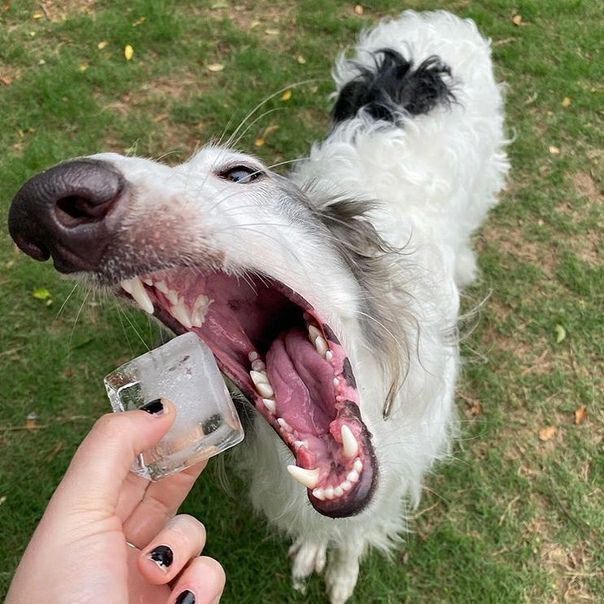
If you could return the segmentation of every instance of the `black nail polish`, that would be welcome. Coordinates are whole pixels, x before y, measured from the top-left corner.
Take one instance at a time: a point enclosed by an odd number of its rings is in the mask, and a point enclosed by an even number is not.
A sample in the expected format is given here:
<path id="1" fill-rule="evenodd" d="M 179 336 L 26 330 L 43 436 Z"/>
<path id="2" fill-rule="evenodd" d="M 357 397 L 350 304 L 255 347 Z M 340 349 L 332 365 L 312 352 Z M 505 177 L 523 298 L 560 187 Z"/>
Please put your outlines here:
<path id="1" fill-rule="evenodd" d="M 195 604 L 196 600 L 194 595 L 191 591 L 187 590 L 186 590 L 179 595 L 175 602 L 175 604 Z"/>
<path id="2" fill-rule="evenodd" d="M 166 568 L 170 567 L 173 561 L 173 553 L 170 547 L 164 545 L 160 545 L 153 549 L 148 555 L 149 558 L 162 568 Z"/>
<path id="3" fill-rule="evenodd" d="M 153 400 L 140 407 L 140 409 L 150 414 L 155 415 L 161 415 L 164 411 L 164 406 L 160 398 Z"/>

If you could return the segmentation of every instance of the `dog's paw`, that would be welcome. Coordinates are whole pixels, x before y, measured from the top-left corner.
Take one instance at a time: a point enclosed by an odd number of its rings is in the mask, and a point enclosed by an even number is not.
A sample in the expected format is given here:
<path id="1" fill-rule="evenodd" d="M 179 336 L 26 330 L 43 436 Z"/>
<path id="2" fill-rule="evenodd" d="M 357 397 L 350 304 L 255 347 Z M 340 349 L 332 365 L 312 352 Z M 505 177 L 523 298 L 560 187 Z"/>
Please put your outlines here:
<path id="1" fill-rule="evenodd" d="M 345 551 L 338 551 L 330 561 L 326 572 L 325 581 L 330 604 L 344 604 L 352 595 L 358 578 L 359 568 L 359 560 L 358 555 L 352 553 L 348 555 Z"/>
<path id="2" fill-rule="evenodd" d="M 289 555 L 293 558 L 292 573 L 292 581 L 294 589 L 304 594 L 306 587 L 306 579 L 314 572 L 319 574 L 323 571 L 326 560 L 326 543 L 309 541 L 300 538 L 289 548 Z"/>

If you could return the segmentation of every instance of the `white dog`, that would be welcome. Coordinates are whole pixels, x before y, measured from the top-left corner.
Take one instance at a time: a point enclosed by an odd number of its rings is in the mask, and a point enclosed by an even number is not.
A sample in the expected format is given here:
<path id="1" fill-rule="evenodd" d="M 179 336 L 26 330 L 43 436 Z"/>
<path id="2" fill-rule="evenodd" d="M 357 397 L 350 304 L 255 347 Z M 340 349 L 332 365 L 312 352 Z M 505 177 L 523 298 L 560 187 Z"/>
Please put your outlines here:
<path id="1" fill-rule="evenodd" d="M 33 178 L 20 190 L 11 207 L 10 230 L 20 248 L 39 260 L 53 256 L 56 267 L 128 297 L 176 333 L 192 330 L 211 347 L 223 371 L 253 405 L 242 462 L 255 506 L 292 538 L 293 586 L 303 590 L 305 578 L 326 568 L 326 586 L 332 604 L 343 604 L 354 591 L 361 556 L 372 546 L 385 551 L 399 542 L 406 505 L 419 502 L 422 478 L 436 460 L 446 455 L 455 430 L 454 391 L 459 365 L 456 331 L 460 289 L 476 277 L 476 265 L 470 239 L 496 201 L 507 171 L 501 91 L 493 76 L 489 45 L 472 22 L 441 12 L 420 14 L 410 11 L 361 35 L 354 59 L 339 58 L 335 70 L 336 91 L 332 130 L 288 178 L 277 175 L 255 158 L 218 145 L 205 148 L 184 164 L 171 167 L 145 159 L 106 154 L 65 162 Z"/>

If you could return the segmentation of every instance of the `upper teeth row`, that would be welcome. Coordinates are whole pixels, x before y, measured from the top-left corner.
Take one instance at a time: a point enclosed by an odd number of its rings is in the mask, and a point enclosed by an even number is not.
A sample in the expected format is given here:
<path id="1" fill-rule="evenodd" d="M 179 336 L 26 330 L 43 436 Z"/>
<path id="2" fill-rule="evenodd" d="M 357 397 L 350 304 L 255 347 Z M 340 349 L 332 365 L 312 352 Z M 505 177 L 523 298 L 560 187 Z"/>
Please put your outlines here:
<path id="1" fill-rule="evenodd" d="M 158 291 L 162 292 L 170 304 L 169 311 L 185 328 L 200 327 L 203 323 L 211 300 L 206 295 L 199 295 L 190 309 L 187 306 L 184 301 L 177 292 L 169 287 L 166 282 L 162 280 L 154 281 L 149 277 L 140 278 L 136 277 L 132 279 L 121 281 L 121 286 L 126 292 L 130 294 L 140 307 L 148 313 L 153 315 L 154 309 L 153 304 L 145 288 L 144 284 L 155 287 Z"/>

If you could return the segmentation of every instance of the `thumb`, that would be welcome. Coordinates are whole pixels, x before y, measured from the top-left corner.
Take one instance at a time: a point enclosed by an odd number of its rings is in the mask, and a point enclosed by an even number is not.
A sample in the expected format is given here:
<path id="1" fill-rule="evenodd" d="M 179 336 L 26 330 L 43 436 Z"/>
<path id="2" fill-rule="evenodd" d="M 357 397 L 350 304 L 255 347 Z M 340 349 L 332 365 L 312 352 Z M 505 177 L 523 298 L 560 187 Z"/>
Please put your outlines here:
<path id="1" fill-rule="evenodd" d="M 137 456 L 144 451 L 157 444 L 170 428 L 174 421 L 176 414 L 175 406 L 164 398 L 145 405 L 141 410 L 106 414 L 97 421 L 76 452 L 57 493 L 59 497 L 75 498 L 81 503 L 83 499 L 95 501 L 103 508 L 103 503 L 114 506 L 118 499 L 122 484 Z"/>

